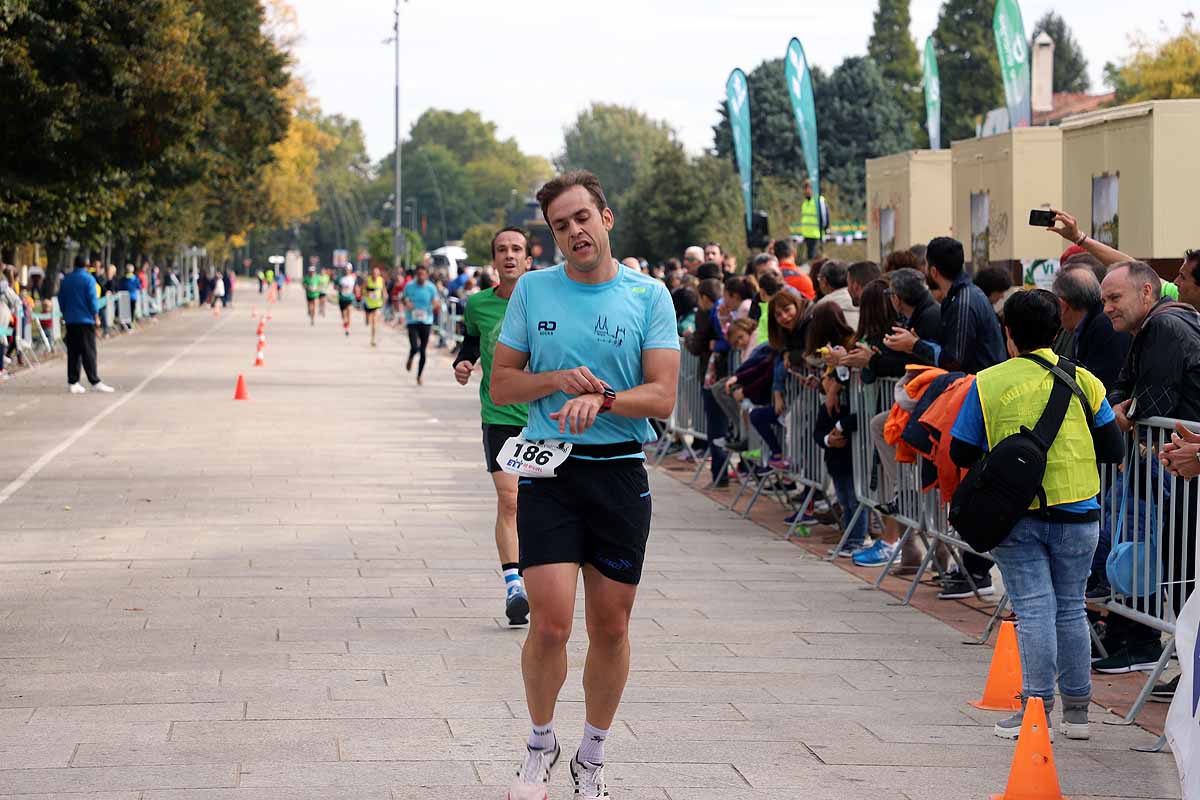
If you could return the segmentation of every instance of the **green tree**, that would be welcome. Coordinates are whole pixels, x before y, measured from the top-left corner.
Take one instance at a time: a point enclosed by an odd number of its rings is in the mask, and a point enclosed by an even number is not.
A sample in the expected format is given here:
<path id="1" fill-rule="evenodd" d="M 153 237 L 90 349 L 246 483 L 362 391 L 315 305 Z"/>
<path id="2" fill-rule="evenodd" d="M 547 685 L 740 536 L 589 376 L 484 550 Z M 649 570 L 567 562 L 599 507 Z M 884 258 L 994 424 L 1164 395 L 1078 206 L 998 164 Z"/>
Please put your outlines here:
<path id="1" fill-rule="evenodd" d="M 0 129 L 0 243 L 13 244 L 28 239 L 58 239 L 72 233 L 87 235 L 109 228 L 114 213 L 149 190 L 148 178 L 162 177 L 165 170 L 159 162 L 172 152 L 199 146 L 203 123 L 211 103 L 200 38 L 202 19 L 184 0 L 74 0 L 67 2 L 29 0 L 0 7 L 0 92 L 11 110 Z"/>
<path id="2" fill-rule="evenodd" d="M 752 152 L 752 170 L 756 184 L 763 176 L 778 175 L 802 176 L 806 173 L 803 155 L 786 83 L 784 59 L 780 57 L 762 62 L 748 74 Z M 732 141 L 726 104 L 723 97 L 718 106 L 719 121 L 714 127 L 714 147 L 717 154 L 733 162 Z M 819 68 L 812 68 L 814 91 L 819 95 L 818 85 L 824 76 Z M 825 136 L 818 113 L 819 138 Z"/>
<path id="3" fill-rule="evenodd" d="M 408 140 L 415 148 L 435 144 L 445 148 L 463 164 L 496 155 L 500 148 L 500 144 L 496 137 L 496 124 L 483 120 L 478 111 L 470 110 L 455 112 L 437 109 L 429 109 L 423 113 L 412 126 Z"/>
<path id="4" fill-rule="evenodd" d="M 204 218 L 205 232 L 210 236 L 228 236 L 245 231 L 251 225 L 267 219 L 268 210 L 259 176 L 262 169 L 273 160 L 272 147 L 286 136 L 290 114 L 284 91 L 290 80 L 288 56 L 267 35 L 264 10 L 258 0 L 202 0 L 203 22 L 200 39 L 208 83 L 216 101 L 208 107 L 205 132 L 203 187 L 207 195 Z"/>
<path id="5" fill-rule="evenodd" d="M 867 159 L 903 151 L 912 148 L 911 127 L 906 124 L 906 114 L 871 58 L 853 57 L 845 60 L 818 86 L 814 86 L 823 180 L 836 186 L 841 202 L 841 214 L 860 220 L 865 213 L 865 163 Z"/>
<path id="6" fill-rule="evenodd" d="M 1003 88 L 992 25 L 995 0 L 946 0 L 941 10 L 934 36 L 941 83 L 943 141 L 974 137 L 977 124 L 987 112 L 1004 104 Z"/>
<path id="7" fill-rule="evenodd" d="M 672 144 L 675 134 L 666 123 L 652 118 L 632 107 L 595 103 L 580 113 L 564 133 L 564 150 L 555 160 L 555 166 L 561 171 L 586 169 L 594 173 L 602 183 L 608 200 L 617 210 L 621 208 L 625 194 L 632 188 L 641 170 L 656 152 Z"/>
<path id="8" fill-rule="evenodd" d="M 1088 63 L 1078 43 L 1063 17 L 1052 11 L 1047 11 L 1033 26 L 1031 38 L 1031 53 L 1033 41 L 1044 31 L 1055 43 L 1053 74 L 1053 92 L 1086 93 L 1090 88 L 1090 79 L 1088 75 Z"/>
<path id="9" fill-rule="evenodd" d="M 868 54 L 879 68 L 893 95 L 903 111 L 912 131 L 913 138 L 927 144 L 927 133 L 922 137 L 924 113 L 922 77 L 917 49 L 911 34 L 910 0 L 880 0 L 875 14 L 873 32 L 868 43 Z"/>
<path id="10" fill-rule="evenodd" d="M 702 234 L 712 217 L 711 188 L 703 183 L 703 174 L 679 143 L 673 143 L 654 152 L 628 193 L 624 211 L 617 221 L 615 251 L 619 258 L 634 255 L 657 261 L 679 255 L 682 247 L 700 242 Z"/>
<path id="11" fill-rule="evenodd" d="M 1153 44 L 1144 39 L 1135 40 L 1131 56 L 1122 65 L 1105 64 L 1106 81 L 1116 90 L 1117 101 L 1121 103 L 1159 99 L 1200 98 L 1200 32 L 1195 29 L 1191 15 L 1185 15 L 1181 32 L 1160 44 Z"/>
<path id="12" fill-rule="evenodd" d="M 858 218 L 863 212 L 865 185 L 865 159 L 909 149 L 914 146 L 904 113 L 872 59 L 859 57 L 845 60 L 830 76 L 812 68 L 822 180 L 821 192 L 830 200 L 831 211 Z M 780 178 L 773 188 L 791 186 L 799 196 L 801 180 L 807 175 L 785 78 L 782 58 L 762 63 L 749 75 L 755 206 L 763 210 L 765 180 Z M 716 154 L 734 163 L 727 114 L 722 103 L 720 121 L 714 128 Z M 835 195 L 842 202 L 834 205 Z"/>
<path id="13" fill-rule="evenodd" d="M 478 265 L 492 263 L 491 242 L 498 227 L 495 223 L 479 223 L 467 229 L 463 235 L 464 246 L 467 251 L 469 262 Z"/>

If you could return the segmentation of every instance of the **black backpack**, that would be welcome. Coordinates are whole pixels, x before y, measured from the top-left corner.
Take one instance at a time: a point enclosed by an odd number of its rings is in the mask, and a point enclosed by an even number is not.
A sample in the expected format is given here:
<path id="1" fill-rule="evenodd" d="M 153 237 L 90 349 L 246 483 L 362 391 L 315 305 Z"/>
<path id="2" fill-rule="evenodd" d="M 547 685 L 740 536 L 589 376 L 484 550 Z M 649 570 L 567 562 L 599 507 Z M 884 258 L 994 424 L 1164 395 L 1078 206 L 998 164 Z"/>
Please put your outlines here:
<path id="1" fill-rule="evenodd" d="M 1020 356 L 1035 361 L 1050 371 L 1055 379 L 1045 410 L 1032 431 L 1023 425 L 1019 431 L 1002 440 L 971 468 L 954 493 L 949 510 L 949 520 L 961 538 L 978 553 L 991 551 L 1008 536 L 1022 516 L 1028 513 L 1034 500 L 1040 499 L 1040 510 L 1045 510 L 1047 503 L 1042 483 L 1047 465 L 1047 455 L 1065 418 L 1073 394 L 1079 398 L 1090 428 L 1093 424 L 1093 415 L 1088 402 L 1075 380 L 1075 364 L 1063 358 L 1055 365 L 1034 354 Z"/>

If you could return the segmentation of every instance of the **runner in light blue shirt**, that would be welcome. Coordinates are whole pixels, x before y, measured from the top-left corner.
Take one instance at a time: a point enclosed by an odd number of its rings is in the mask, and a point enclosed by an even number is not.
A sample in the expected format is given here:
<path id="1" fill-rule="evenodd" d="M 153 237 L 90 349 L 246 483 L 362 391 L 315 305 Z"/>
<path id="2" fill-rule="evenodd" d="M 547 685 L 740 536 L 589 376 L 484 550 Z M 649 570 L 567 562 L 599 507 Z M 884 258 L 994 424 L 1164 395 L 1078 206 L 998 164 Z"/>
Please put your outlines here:
<path id="1" fill-rule="evenodd" d="M 428 269 L 423 265 L 416 267 L 415 278 L 406 285 L 403 291 L 403 300 L 406 311 L 407 330 L 410 343 L 410 351 L 406 364 L 406 369 L 411 372 L 415 356 L 419 356 L 417 379 L 417 385 L 423 384 L 423 374 L 426 364 L 426 351 L 434 318 L 434 307 L 437 301 L 437 288 L 428 278 Z"/>
<path id="2" fill-rule="evenodd" d="M 514 800 L 540 800 L 561 751 L 553 726 L 554 707 L 566 673 L 566 645 L 571 626 L 579 573 L 583 571 L 589 645 L 584 678 L 587 712 L 581 745 L 569 763 L 578 798 L 609 797 L 604 776 L 604 742 L 612 725 L 629 670 L 628 624 L 642 570 L 651 519 L 651 493 L 644 464 L 643 443 L 654 438 L 647 418 L 667 418 L 673 411 L 680 357 L 673 305 L 664 285 L 621 265 L 612 256 L 609 234 L 615 219 L 594 174 L 573 171 L 548 182 L 536 196 L 566 263 L 521 277 L 508 306 L 493 360 L 490 395 L 495 404 L 529 403 L 529 422 L 521 437 L 512 437 L 501 450 L 500 467 L 529 476 L 518 480 L 518 531 L 520 562 L 531 607 L 531 623 L 521 659 L 532 726 L 525 758 L 508 796 Z M 572 443 L 569 457 L 563 457 L 565 446 L 540 444 L 543 439 Z"/>

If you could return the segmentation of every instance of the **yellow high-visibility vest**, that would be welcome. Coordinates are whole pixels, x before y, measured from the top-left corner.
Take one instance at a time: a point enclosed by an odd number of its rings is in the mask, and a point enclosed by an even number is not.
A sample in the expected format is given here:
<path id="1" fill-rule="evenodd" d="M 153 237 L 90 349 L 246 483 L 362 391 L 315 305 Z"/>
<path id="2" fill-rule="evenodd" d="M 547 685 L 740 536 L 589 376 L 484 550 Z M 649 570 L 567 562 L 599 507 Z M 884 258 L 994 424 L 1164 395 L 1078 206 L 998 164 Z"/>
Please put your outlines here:
<path id="1" fill-rule="evenodd" d="M 982 408 L 989 450 L 1024 426 L 1033 429 L 1044 411 L 1055 379 L 1048 370 L 1030 359 L 1014 358 L 979 372 L 976 384 Z M 1043 488 L 1049 506 L 1076 502 L 1096 497 L 1100 489 L 1092 434 L 1080 403 L 1073 398 L 1058 434 L 1048 452 Z M 1075 380 L 1092 407 L 1093 415 L 1099 411 L 1106 392 L 1103 383 L 1084 368 L 1077 366 Z M 1048 348 L 1033 351 L 1054 365 L 1059 357 Z M 1041 501 L 1035 500 L 1030 509 L 1038 508 Z"/>

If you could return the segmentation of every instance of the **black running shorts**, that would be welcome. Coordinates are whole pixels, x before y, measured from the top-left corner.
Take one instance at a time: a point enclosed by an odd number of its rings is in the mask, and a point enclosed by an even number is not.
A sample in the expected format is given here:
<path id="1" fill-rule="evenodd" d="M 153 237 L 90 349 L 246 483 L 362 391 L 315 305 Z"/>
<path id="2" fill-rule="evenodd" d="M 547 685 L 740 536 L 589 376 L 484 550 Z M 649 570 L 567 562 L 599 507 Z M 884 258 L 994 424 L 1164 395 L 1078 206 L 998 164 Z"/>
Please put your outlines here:
<path id="1" fill-rule="evenodd" d="M 354 301 L 351 299 L 347 299 L 339 297 L 339 308 L 343 310 L 352 306 Z"/>
<path id="2" fill-rule="evenodd" d="M 590 564 L 606 577 L 618 582 L 636 585 L 640 580 L 650 526 L 652 504 L 644 462 L 640 459 L 626 458 L 596 461 L 569 457 L 553 478 L 521 479 L 518 485 L 518 532 L 521 568 L 556 563 Z"/>
<path id="3" fill-rule="evenodd" d="M 502 425 L 483 423 L 482 427 L 483 435 L 483 444 L 485 463 L 488 473 L 493 473 L 502 471 L 495 459 L 509 439 L 520 434 L 523 430 L 522 426 Z"/>

